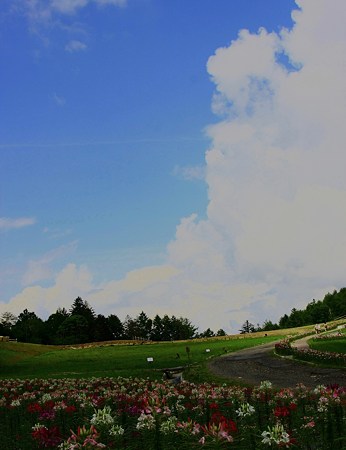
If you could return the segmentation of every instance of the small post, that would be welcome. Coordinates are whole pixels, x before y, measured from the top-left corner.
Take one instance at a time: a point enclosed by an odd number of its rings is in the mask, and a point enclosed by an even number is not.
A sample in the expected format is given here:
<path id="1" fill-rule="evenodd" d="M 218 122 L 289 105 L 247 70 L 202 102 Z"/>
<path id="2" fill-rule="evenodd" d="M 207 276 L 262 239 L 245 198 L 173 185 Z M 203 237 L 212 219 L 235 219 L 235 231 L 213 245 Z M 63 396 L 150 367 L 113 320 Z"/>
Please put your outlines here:
<path id="1" fill-rule="evenodd" d="M 190 363 L 190 347 L 188 346 L 186 346 L 186 351 L 189 363 Z"/>

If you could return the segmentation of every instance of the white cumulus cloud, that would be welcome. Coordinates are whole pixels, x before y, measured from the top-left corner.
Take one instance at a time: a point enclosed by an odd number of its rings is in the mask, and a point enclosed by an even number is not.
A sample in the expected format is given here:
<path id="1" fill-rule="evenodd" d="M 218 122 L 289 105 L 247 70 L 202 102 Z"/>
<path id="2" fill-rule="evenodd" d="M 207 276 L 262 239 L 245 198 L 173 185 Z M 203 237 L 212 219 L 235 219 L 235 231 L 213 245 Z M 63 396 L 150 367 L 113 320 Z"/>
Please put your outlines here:
<path id="1" fill-rule="evenodd" d="M 194 305 L 193 317 L 199 316 L 199 322 L 206 325 L 210 319 L 218 326 L 235 326 L 247 318 L 255 323 L 268 319 L 275 320 L 294 307 L 303 307 L 313 298 L 321 298 L 328 290 L 344 286 L 343 268 L 346 263 L 346 182 L 343 171 L 346 166 L 345 131 L 342 121 L 346 111 L 346 86 L 344 82 L 346 63 L 346 31 L 343 25 L 346 15 L 346 4 L 342 1 L 333 2 L 300 0 L 301 9 L 294 13 L 295 24 L 292 30 L 269 34 L 264 28 L 253 34 L 243 29 L 230 46 L 218 49 L 208 62 L 208 71 L 215 85 L 213 108 L 221 117 L 220 122 L 207 129 L 212 144 L 206 154 L 206 180 L 208 187 L 209 201 L 206 221 L 193 217 L 184 219 L 178 227 L 176 237 L 169 247 L 169 256 L 174 264 L 184 268 L 178 281 L 181 294 L 188 304 Z M 289 59 L 285 66 L 283 55 Z"/>
<path id="2" fill-rule="evenodd" d="M 78 268 L 73 264 L 68 264 L 55 278 L 53 286 L 47 288 L 36 285 L 27 287 L 21 292 L 12 298 L 9 304 L 0 301 L 0 313 L 7 311 L 12 311 L 17 315 L 26 308 L 30 311 L 34 311 L 39 317 L 46 318 L 50 313 L 55 312 L 58 307 L 70 307 L 74 299 L 79 296 L 85 297 L 89 291 L 93 288 L 91 275 L 84 266 Z"/>

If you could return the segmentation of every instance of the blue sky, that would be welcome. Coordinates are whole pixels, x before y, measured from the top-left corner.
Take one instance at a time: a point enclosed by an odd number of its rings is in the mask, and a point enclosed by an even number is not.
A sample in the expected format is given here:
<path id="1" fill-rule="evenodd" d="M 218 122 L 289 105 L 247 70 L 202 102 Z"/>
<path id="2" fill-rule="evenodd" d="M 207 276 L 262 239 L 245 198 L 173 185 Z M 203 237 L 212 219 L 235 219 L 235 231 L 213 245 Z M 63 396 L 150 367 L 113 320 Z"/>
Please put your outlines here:
<path id="1" fill-rule="evenodd" d="M 329 289 L 343 287 L 343 276 L 336 270 L 327 271 L 319 256 L 327 254 L 337 267 L 342 264 L 345 184 L 338 175 L 345 157 L 336 124 L 343 111 L 342 62 L 336 60 L 345 41 L 340 19 L 345 12 L 344 3 L 306 0 L 204 0 L 170 1 L 156 0 L 4 0 L 0 7 L 0 56 L 1 60 L 0 145 L 0 312 L 9 310 L 17 314 L 27 307 L 45 318 L 60 306 L 70 306 L 77 294 L 89 301 L 98 313 L 136 316 L 140 312 L 183 315 L 202 328 L 234 330 L 246 319 L 258 323 L 268 318 L 274 321 L 293 307 L 302 305 Z M 339 215 L 333 220 L 339 225 L 319 224 L 311 237 L 310 230 L 321 212 Z M 312 153 L 315 164 L 314 177 L 309 174 Z M 322 67 L 320 54 L 328 57 Z M 215 313 L 211 319 L 208 314 L 210 307 Z"/>

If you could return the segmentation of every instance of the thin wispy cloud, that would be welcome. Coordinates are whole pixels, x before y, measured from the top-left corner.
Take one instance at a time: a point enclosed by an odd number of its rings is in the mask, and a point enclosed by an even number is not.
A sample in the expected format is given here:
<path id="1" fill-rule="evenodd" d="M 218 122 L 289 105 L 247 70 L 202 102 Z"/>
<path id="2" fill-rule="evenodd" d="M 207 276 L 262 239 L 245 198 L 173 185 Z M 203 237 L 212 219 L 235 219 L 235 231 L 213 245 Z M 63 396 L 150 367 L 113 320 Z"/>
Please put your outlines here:
<path id="1" fill-rule="evenodd" d="M 30 226 L 35 224 L 37 219 L 30 217 L 12 218 L 0 217 L 0 231 L 7 231 L 14 230 Z"/>
<path id="2" fill-rule="evenodd" d="M 47 48 L 54 42 L 59 41 L 57 38 L 57 32 L 64 36 L 69 36 L 70 40 L 65 46 L 65 50 L 70 53 L 75 53 L 86 50 L 86 44 L 79 39 L 81 35 L 86 36 L 88 33 L 86 24 L 82 22 L 78 19 L 78 13 L 87 7 L 94 6 L 100 11 L 110 8 L 122 8 L 127 6 L 127 0 L 34 0 L 10 0 L 7 13 L 24 17 L 27 23 L 28 31 L 34 36 L 38 37 L 42 45 Z"/>
<path id="3" fill-rule="evenodd" d="M 47 227 L 46 226 L 43 230 L 43 233 L 49 236 L 50 239 L 60 239 L 68 236 L 72 234 L 72 229 L 66 229 L 64 230 Z"/>
<path id="4" fill-rule="evenodd" d="M 91 5 L 95 5 L 99 7 L 113 6 L 118 7 L 125 7 L 127 3 L 127 0 L 50 0 L 46 1 L 28 0 L 16 0 L 14 4 L 11 5 L 11 11 L 24 14 L 31 22 L 42 23 L 46 23 L 52 20 L 57 15 L 75 15 L 79 10 Z"/>
<path id="5" fill-rule="evenodd" d="M 22 284 L 25 286 L 38 282 L 51 279 L 55 275 L 54 264 L 56 261 L 60 261 L 68 256 L 70 257 L 75 252 L 78 242 L 74 241 L 49 251 L 37 259 L 29 261 L 26 269 L 23 275 L 22 280 Z"/>
<path id="6" fill-rule="evenodd" d="M 58 93 L 53 93 L 52 98 L 56 105 L 60 107 L 61 107 L 65 106 L 66 102 L 66 100 L 63 96 L 56 94 Z"/>
<path id="7" fill-rule="evenodd" d="M 84 42 L 77 40 L 72 40 L 66 44 L 65 49 L 68 53 L 74 53 L 84 51 L 86 51 L 87 47 L 87 46 Z"/>
<path id="8" fill-rule="evenodd" d="M 127 0 L 51 0 L 49 5 L 52 10 L 64 14 L 72 14 L 76 13 L 79 9 L 83 8 L 91 4 L 94 4 L 100 7 L 109 6 L 125 7 L 127 3 Z"/>

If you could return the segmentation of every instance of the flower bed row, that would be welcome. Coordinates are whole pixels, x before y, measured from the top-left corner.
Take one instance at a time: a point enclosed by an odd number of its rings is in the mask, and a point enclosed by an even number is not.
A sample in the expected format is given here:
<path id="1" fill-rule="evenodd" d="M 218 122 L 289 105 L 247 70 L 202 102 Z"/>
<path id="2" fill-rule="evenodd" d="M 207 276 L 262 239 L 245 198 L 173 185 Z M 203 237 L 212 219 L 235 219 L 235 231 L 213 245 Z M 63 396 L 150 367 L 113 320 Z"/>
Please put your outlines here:
<path id="1" fill-rule="evenodd" d="M 330 333 L 317 335 L 313 337 L 313 340 L 333 340 L 344 339 L 346 338 L 346 334 L 341 332 L 342 331 L 337 331 Z"/>
<path id="2" fill-rule="evenodd" d="M 275 352 L 280 355 L 286 356 L 291 355 L 298 359 L 312 362 L 316 362 L 324 364 L 329 364 L 340 365 L 344 366 L 346 363 L 346 353 L 325 352 L 308 348 L 306 349 L 300 349 L 292 346 L 289 339 L 284 339 L 275 345 Z"/>
<path id="3" fill-rule="evenodd" d="M 65 450 L 102 448 L 106 449 L 159 450 L 206 448 L 210 449 L 225 448 L 253 449 L 278 448 L 321 449 L 343 449 L 346 444 L 346 389 L 335 386 L 319 386 L 312 391 L 301 385 L 294 389 L 275 390 L 268 381 L 255 388 L 246 388 L 182 382 L 178 385 L 134 378 L 94 378 L 77 380 L 4 380 L 0 382 L 0 436 L 1 448 L 5 450 L 53 448 Z"/>

